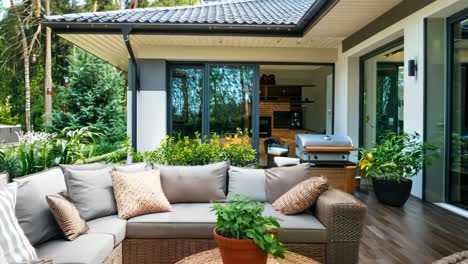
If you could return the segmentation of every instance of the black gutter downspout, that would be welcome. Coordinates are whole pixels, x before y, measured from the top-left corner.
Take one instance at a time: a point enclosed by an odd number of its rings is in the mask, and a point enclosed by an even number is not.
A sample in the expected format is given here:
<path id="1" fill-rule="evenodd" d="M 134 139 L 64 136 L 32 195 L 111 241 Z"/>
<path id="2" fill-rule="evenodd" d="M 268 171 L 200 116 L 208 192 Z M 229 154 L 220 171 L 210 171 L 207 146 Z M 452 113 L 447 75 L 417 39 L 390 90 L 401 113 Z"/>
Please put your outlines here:
<path id="1" fill-rule="evenodd" d="M 132 119 L 131 123 L 131 144 L 135 151 L 137 151 L 137 93 L 140 89 L 140 82 L 137 63 L 130 41 L 129 35 L 132 31 L 132 27 L 123 27 L 122 30 L 123 39 L 128 51 L 132 64 L 132 73 L 128 72 L 133 75 L 132 82 L 129 82 L 130 89 L 132 93 L 132 100 L 131 115 Z M 129 69 L 130 71 L 130 66 Z"/>

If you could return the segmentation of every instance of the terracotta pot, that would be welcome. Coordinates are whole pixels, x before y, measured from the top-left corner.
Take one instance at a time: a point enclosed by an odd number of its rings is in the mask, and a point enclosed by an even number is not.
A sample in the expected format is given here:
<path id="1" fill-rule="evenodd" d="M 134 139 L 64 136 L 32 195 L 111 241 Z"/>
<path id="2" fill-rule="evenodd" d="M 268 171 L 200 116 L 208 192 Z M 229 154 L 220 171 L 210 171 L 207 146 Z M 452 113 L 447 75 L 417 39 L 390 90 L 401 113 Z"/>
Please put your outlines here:
<path id="1" fill-rule="evenodd" d="M 235 239 L 227 238 L 217 234 L 217 228 L 213 230 L 215 240 L 218 246 L 222 258 L 223 264 L 266 264 L 267 262 L 268 254 L 259 247 L 250 239 Z"/>

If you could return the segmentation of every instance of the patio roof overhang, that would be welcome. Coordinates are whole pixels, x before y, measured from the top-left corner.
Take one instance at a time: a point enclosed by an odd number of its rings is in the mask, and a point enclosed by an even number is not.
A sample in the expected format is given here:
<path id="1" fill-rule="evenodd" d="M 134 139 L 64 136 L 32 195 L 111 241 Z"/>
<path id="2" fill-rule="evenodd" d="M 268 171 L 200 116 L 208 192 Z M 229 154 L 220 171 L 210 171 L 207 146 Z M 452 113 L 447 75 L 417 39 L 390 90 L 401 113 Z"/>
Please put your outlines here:
<path id="1" fill-rule="evenodd" d="M 136 58 L 155 58 L 171 60 L 221 60 L 215 53 L 224 53 L 228 61 L 269 61 L 280 61 L 284 62 L 288 59 L 292 62 L 335 62 L 337 49 L 343 40 L 398 4 L 403 0 L 226 0 L 221 2 L 187 7 L 158 8 L 89 13 L 72 14 L 48 17 L 44 23 L 62 37 L 123 70 L 127 70 L 129 56 L 126 45 L 122 39 L 122 29 L 130 30 L 129 38 Z M 198 55 L 190 58 L 189 53 Z M 238 56 L 232 57 L 235 52 Z"/>
<path id="2" fill-rule="evenodd" d="M 330 10 L 341 0 L 256 0 L 237 0 L 196 6 L 168 8 L 155 8 L 92 13 L 73 14 L 47 17 L 44 23 L 58 33 L 64 33 L 71 34 L 75 33 L 112 34 L 119 33 L 125 28 L 132 27 L 132 34 L 145 34 L 214 35 L 235 35 L 301 37 Z M 284 5 L 281 9 L 274 5 Z M 262 13 L 264 8 L 268 12 Z"/>

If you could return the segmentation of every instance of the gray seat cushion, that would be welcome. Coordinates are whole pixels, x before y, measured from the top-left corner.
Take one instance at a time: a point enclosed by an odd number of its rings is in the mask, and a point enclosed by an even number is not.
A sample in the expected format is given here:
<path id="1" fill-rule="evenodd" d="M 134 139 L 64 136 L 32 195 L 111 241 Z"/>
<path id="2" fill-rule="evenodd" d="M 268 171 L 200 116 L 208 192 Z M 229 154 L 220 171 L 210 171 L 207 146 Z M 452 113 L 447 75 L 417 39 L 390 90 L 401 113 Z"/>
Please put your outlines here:
<path id="1" fill-rule="evenodd" d="M 54 264 L 102 264 L 111 253 L 113 249 L 114 241 L 113 236 L 106 234 L 85 234 L 72 241 L 62 240 L 52 240 L 38 246 L 36 248 L 39 258 L 43 258 L 50 257 L 54 259 Z"/>
<path id="2" fill-rule="evenodd" d="M 288 243 L 326 243 L 326 228 L 318 220 L 309 210 L 303 213 L 295 215 L 284 215 L 278 211 L 273 208 L 271 204 L 266 203 L 264 213 L 265 216 L 272 216 L 278 219 L 281 226 L 281 229 L 279 233 L 279 238 L 281 242 Z"/>
<path id="3" fill-rule="evenodd" d="M 111 215 L 113 216 L 108 216 L 92 220 L 87 223 L 89 227 L 88 233 L 91 234 L 99 233 L 112 235 L 114 238 L 114 247 L 120 244 L 124 240 L 126 231 L 126 225 L 127 221 L 118 217 L 118 215 Z"/>
<path id="4" fill-rule="evenodd" d="M 212 238 L 212 232 L 215 226 L 215 214 L 210 211 L 211 203 L 182 203 L 180 204 L 173 204 L 171 212 L 151 214 L 135 217 L 128 220 L 126 237 L 129 238 Z"/>
<path id="5" fill-rule="evenodd" d="M 216 220 L 215 214 L 210 211 L 211 204 L 207 203 L 197 203 L 193 204 L 174 204 L 171 212 L 144 215 L 129 219 L 127 223 L 126 238 L 151 239 L 159 238 L 161 239 L 174 238 L 212 238 L 212 233 L 215 226 Z M 265 208 L 264 215 L 277 217 L 280 221 L 282 228 L 279 234 L 280 240 L 287 243 L 326 243 L 326 231 L 324 226 L 309 212 L 297 215 L 286 216 L 274 210 L 271 204 L 266 203 Z"/>

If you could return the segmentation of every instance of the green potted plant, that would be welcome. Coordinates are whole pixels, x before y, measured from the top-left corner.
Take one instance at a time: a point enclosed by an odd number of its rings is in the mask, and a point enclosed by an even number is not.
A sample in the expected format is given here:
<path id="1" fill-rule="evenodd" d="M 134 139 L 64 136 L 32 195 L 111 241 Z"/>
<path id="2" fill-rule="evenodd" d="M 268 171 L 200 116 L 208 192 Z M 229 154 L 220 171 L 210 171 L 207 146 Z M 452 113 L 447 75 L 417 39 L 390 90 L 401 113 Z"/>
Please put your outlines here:
<path id="1" fill-rule="evenodd" d="M 240 263 L 247 264 L 263 264 L 267 262 L 268 253 L 275 257 L 285 258 L 285 249 L 282 243 L 277 240 L 277 233 L 280 227 L 279 223 L 275 218 L 261 216 L 265 206 L 261 203 L 247 200 L 236 195 L 232 203 L 220 204 L 214 204 L 211 209 L 216 213 L 217 219 L 217 226 L 214 230 L 214 237 L 219 249 L 224 264 L 236 264 Z"/>
<path id="2" fill-rule="evenodd" d="M 412 177 L 418 174 L 425 164 L 429 164 L 431 159 L 435 156 L 432 151 L 436 149 L 433 145 L 425 143 L 421 140 L 420 135 L 416 133 L 404 133 L 400 135 L 391 133 L 382 137 L 380 143 L 374 143 L 371 149 L 359 148 L 360 158 L 358 163 L 366 178 L 371 178 L 373 183 L 374 191 L 378 199 L 381 203 L 393 206 L 403 206 L 410 196 L 412 185 Z"/>

